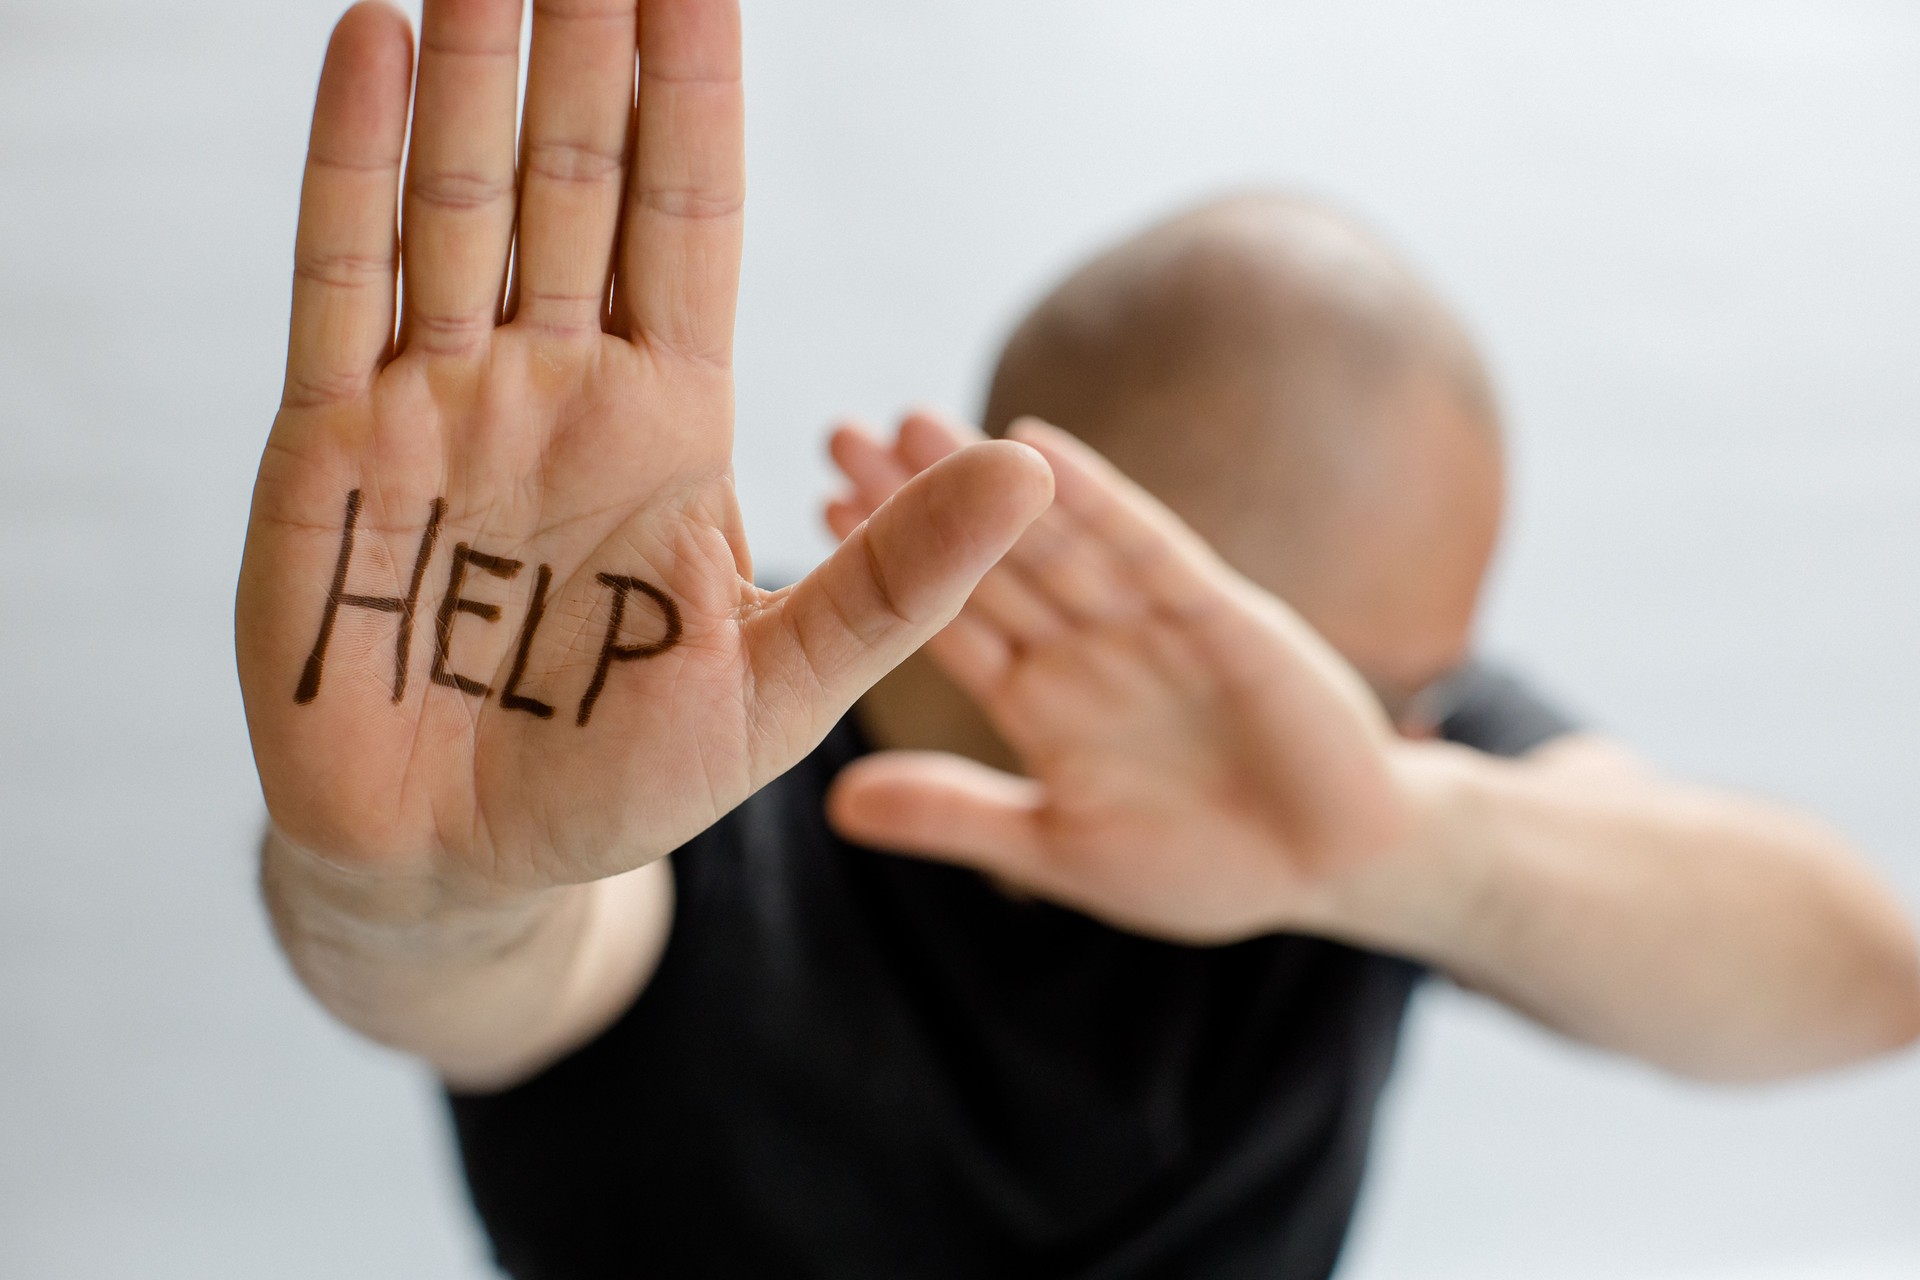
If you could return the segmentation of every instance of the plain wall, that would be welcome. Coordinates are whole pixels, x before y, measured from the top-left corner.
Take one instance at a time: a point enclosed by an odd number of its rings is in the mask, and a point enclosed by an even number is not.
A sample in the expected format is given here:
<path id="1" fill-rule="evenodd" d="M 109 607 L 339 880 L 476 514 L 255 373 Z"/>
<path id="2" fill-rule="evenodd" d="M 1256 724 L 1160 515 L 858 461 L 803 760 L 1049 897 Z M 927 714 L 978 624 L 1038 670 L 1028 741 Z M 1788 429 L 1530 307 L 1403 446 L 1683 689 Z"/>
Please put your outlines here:
<path id="1" fill-rule="evenodd" d="M 1159 212 L 1227 186 L 1295 184 L 1344 202 L 1386 231 L 1453 297 L 1485 343 L 1513 420 L 1517 503 L 1486 622 L 1487 645 L 1663 766 L 1807 803 L 1842 825 L 1916 902 L 1920 893 L 1920 32 L 1920 8 L 1893 0 L 1459 0 L 749 0 L 752 205 L 739 348 L 741 493 L 760 562 L 803 569 L 823 552 L 821 430 L 830 417 L 928 400 L 972 411 L 996 341 L 1024 304 L 1076 258 Z M 230 607 L 252 471 L 277 399 L 294 210 L 311 88 L 334 5 L 328 0 L 9 0 L 0 10 L 0 1237 L 0 1277 L 474 1277 L 485 1274 L 432 1091 L 416 1071 L 338 1031 L 295 987 L 271 947 L 250 883 L 259 809 L 231 662 Z M 1920 1058 L 1759 1093 L 1702 1091 L 1563 1045 L 1466 996 L 1436 990 L 1415 1019 L 1351 1260 L 1355 1280 L 1920 1275 Z"/>

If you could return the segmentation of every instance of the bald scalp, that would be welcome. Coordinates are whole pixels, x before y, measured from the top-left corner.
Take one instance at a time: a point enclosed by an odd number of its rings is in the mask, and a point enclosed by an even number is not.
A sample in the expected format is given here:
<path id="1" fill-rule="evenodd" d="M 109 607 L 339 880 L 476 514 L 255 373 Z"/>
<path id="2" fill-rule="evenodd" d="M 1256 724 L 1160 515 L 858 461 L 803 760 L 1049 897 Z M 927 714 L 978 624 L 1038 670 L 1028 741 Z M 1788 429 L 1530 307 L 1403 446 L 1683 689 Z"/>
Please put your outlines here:
<path id="1" fill-rule="evenodd" d="M 1260 509 L 1264 535 L 1278 535 L 1304 547 L 1344 513 L 1392 499 L 1405 478 L 1409 430 L 1430 430 L 1437 414 L 1497 451 L 1498 415 L 1483 366 L 1460 323 L 1391 248 L 1345 215 L 1304 198 L 1258 192 L 1216 200 L 1157 225 L 1103 254 L 1068 278 L 1034 310 L 1009 339 L 996 371 L 983 421 L 996 436 L 1023 415 L 1043 418 L 1083 438 L 1178 511 L 1225 551 L 1236 540 L 1238 513 Z"/>

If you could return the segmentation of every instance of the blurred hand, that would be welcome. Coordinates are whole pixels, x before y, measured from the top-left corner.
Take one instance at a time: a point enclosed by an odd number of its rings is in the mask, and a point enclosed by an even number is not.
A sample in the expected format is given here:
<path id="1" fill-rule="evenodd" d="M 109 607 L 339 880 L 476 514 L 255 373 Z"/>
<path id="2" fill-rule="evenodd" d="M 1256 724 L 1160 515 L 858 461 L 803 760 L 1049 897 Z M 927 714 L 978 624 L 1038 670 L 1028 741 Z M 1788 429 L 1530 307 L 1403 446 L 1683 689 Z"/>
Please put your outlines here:
<path id="1" fill-rule="evenodd" d="M 930 643 L 927 653 L 978 705 L 1023 763 L 1027 777 L 1015 777 L 954 755 L 883 751 L 846 769 L 830 797 L 830 816 L 841 833 L 863 843 L 970 866 L 1031 893 L 1136 932 L 1187 942 L 1225 942 L 1268 931 L 1330 923 L 1341 885 L 1401 842 L 1407 807 L 1391 763 L 1391 729 L 1360 677 L 1285 605 L 1235 573 L 1167 509 L 1072 436 L 1028 421 L 1012 434 L 1045 455 L 1055 473 L 1056 501 L 982 582 L 956 620 Z M 851 426 L 836 433 L 832 451 L 853 492 L 829 507 L 828 522 L 841 537 L 859 537 L 862 519 L 916 478 L 978 443 L 975 433 L 924 415 L 908 418 L 891 448 Z"/>
<path id="2" fill-rule="evenodd" d="M 1025 447 L 1000 443 L 961 450 L 900 488 L 826 565 L 788 592 L 755 589 L 731 472 L 731 353 L 744 191 L 738 3 L 725 0 L 538 0 L 522 131 L 515 129 L 521 0 L 427 0 L 416 82 L 407 20 L 382 2 L 356 6 L 336 29 L 319 91 L 302 203 L 286 392 L 259 471 L 236 610 L 240 672 L 258 767 L 277 831 L 292 844 L 354 874 L 426 880 L 485 897 L 607 877 L 665 855 L 805 754 L 863 690 L 937 631 L 1050 496 L 1048 469 Z M 411 101 L 413 125 L 404 186 L 400 166 Z"/>

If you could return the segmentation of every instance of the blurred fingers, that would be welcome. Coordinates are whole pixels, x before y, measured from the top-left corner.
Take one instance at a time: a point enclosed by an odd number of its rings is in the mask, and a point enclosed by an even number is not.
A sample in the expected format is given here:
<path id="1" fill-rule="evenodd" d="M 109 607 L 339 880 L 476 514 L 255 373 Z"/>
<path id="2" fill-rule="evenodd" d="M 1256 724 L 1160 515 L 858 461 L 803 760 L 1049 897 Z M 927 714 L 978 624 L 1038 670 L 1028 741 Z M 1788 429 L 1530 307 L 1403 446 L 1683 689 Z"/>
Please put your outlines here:
<path id="1" fill-rule="evenodd" d="M 1378 708 L 1346 661 L 1282 601 L 1241 577 L 1174 513 L 1084 443 L 1048 424 L 1026 419 L 1008 434 L 1046 456 L 1056 481 L 1055 511 L 1063 513 L 1084 537 L 1105 547 L 1117 572 L 1146 607 L 1181 622 L 1183 633 L 1198 642 L 1208 671 L 1225 683 L 1248 690 L 1296 689 L 1297 683 L 1275 680 L 1282 671 L 1305 676 L 1318 687 L 1336 689 L 1349 704 Z"/>
<path id="2" fill-rule="evenodd" d="M 1051 499 L 1051 477 L 1043 462 L 1025 447 L 997 441 L 963 452 L 908 482 L 866 522 L 851 531 L 836 552 L 757 623 L 762 634 L 751 637 L 762 687 L 785 690 L 774 702 L 789 717 L 805 717 L 808 723 L 782 726 L 803 740 L 813 740 L 860 695 L 957 616 L 975 586 Z"/>
<path id="3" fill-rule="evenodd" d="M 1089 602 L 1107 596 L 1120 601 L 1132 594 L 1157 608 L 1176 613 L 1204 608 L 1217 594 L 1223 576 L 1230 573 L 1211 548 L 1175 514 L 1082 441 L 1050 425 L 1029 418 L 1015 425 L 1008 437 L 1030 445 L 1046 457 L 1056 476 L 1056 509 L 1064 518 L 1039 539 L 1024 540 L 1014 559 L 1065 597 Z M 1088 553 L 1097 546 L 1102 563 L 1096 569 Z"/>
<path id="4" fill-rule="evenodd" d="M 918 752 L 887 752 L 857 760 L 840 774 L 826 800 L 829 820 L 842 837 L 864 845 L 963 865 L 1018 883 L 1033 883 L 1041 858 L 1040 818 L 1044 800 L 1041 785 L 954 755 Z"/>
<path id="5" fill-rule="evenodd" d="M 964 447 L 988 438 L 975 428 L 937 410 L 922 408 L 908 413 L 902 421 L 894 450 L 904 465 L 915 471 L 922 470 Z"/>
<path id="6" fill-rule="evenodd" d="M 829 454 L 833 462 L 854 488 L 849 500 L 866 507 L 868 515 L 922 468 L 910 468 L 901 462 L 893 450 L 880 442 L 862 424 L 844 423 L 834 429 L 829 441 Z"/>
<path id="7" fill-rule="evenodd" d="M 958 688 L 979 702 L 986 703 L 1006 678 L 1016 657 L 1016 651 L 1002 630 L 977 614 L 970 605 L 927 642 L 925 651 Z"/>
<path id="8" fill-rule="evenodd" d="M 1025 601 L 1014 599 L 1009 602 L 1007 625 L 1029 631 L 1029 643 L 1050 637 L 1057 628 L 1038 626 L 1042 609 L 1048 618 L 1066 617 L 1090 625 L 1124 620 L 1138 613 L 1141 601 L 1116 570 L 1113 551 L 1078 525 L 1069 513 L 1057 505 L 1032 526 L 1008 556 L 1003 576 L 1025 581 Z M 901 425 L 895 453 L 907 466 L 919 470 L 969 443 L 984 438 L 977 430 L 937 411 L 923 410 L 910 414 Z"/>
<path id="9" fill-rule="evenodd" d="M 926 645 L 929 653 L 969 693 L 982 697 L 1003 677 L 1017 650 L 1055 640 L 1067 631 L 1066 621 L 1006 567 L 1002 561 L 987 572 L 954 620 Z M 836 500 L 827 506 L 827 524 L 835 536 L 843 540 L 853 535 L 872 512 L 863 501 Z"/>
<path id="10" fill-rule="evenodd" d="M 852 486 L 851 492 L 827 505 L 827 525 L 837 537 L 845 539 L 890 496 L 915 475 L 985 438 L 929 416 L 915 415 L 907 418 L 892 448 L 881 443 L 859 425 L 845 424 L 836 430 L 830 441 L 831 457 Z M 962 616 L 971 618 L 976 626 L 998 631 L 1001 644 L 1035 645 L 1056 637 L 1066 628 L 1061 615 L 1044 598 L 1001 564 L 990 570 L 976 587 Z M 1049 518 L 1044 514 L 1022 537 L 1028 537 Z"/>
<path id="11" fill-rule="evenodd" d="M 1028 649 L 1060 639 L 1072 629 L 1072 622 L 1053 602 L 1002 559 L 983 579 L 967 602 L 966 613 L 992 627 L 1011 644 Z"/>

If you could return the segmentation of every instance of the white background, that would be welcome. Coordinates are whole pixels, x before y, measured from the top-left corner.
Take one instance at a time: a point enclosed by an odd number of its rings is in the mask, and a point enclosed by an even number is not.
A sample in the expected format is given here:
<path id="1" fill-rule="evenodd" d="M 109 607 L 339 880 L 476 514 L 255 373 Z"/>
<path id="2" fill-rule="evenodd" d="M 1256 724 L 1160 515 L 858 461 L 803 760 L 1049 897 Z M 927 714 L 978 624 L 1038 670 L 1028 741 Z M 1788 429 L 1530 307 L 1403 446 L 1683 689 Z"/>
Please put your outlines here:
<path id="1" fill-rule="evenodd" d="M 1920 9 L 1894 0 L 1272 0 L 749 0 L 753 203 L 740 346 L 742 492 L 762 564 L 803 568 L 819 555 L 820 427 L 831 415 L 930 400 L 972 410 L 997 336 L 1056 271 L 1147 217 L 1225 186 L 1286 182 L 1333 196 L 1385 228 L 1455 298 L 1488 347 L 1514 419 L 1519 499 L 1488 619 L 1488 644 L 1667 767 L 1804 801 L 1840 822 L 1920 902 L 1920 360 Z M 258 805 L 231 667 L 229 613 L 251 471 L 276 399 L 304 118 L 333 0 L 8 0 L 0 10 L 0 1277 L 475 1277 L 485 1274 L 429 1087 L 414 1071 L 338 1031 L 297 992 L 270 948 L 249 881 Z M 1920 1059 L 1761 1094 L 1703 1092 L 1567 1048 L 1465 997 L 1437 994 L 1416 1019 L 1348 1274 L 1358 1280 L 1887 1277 L 1920 1275 Z"/>

